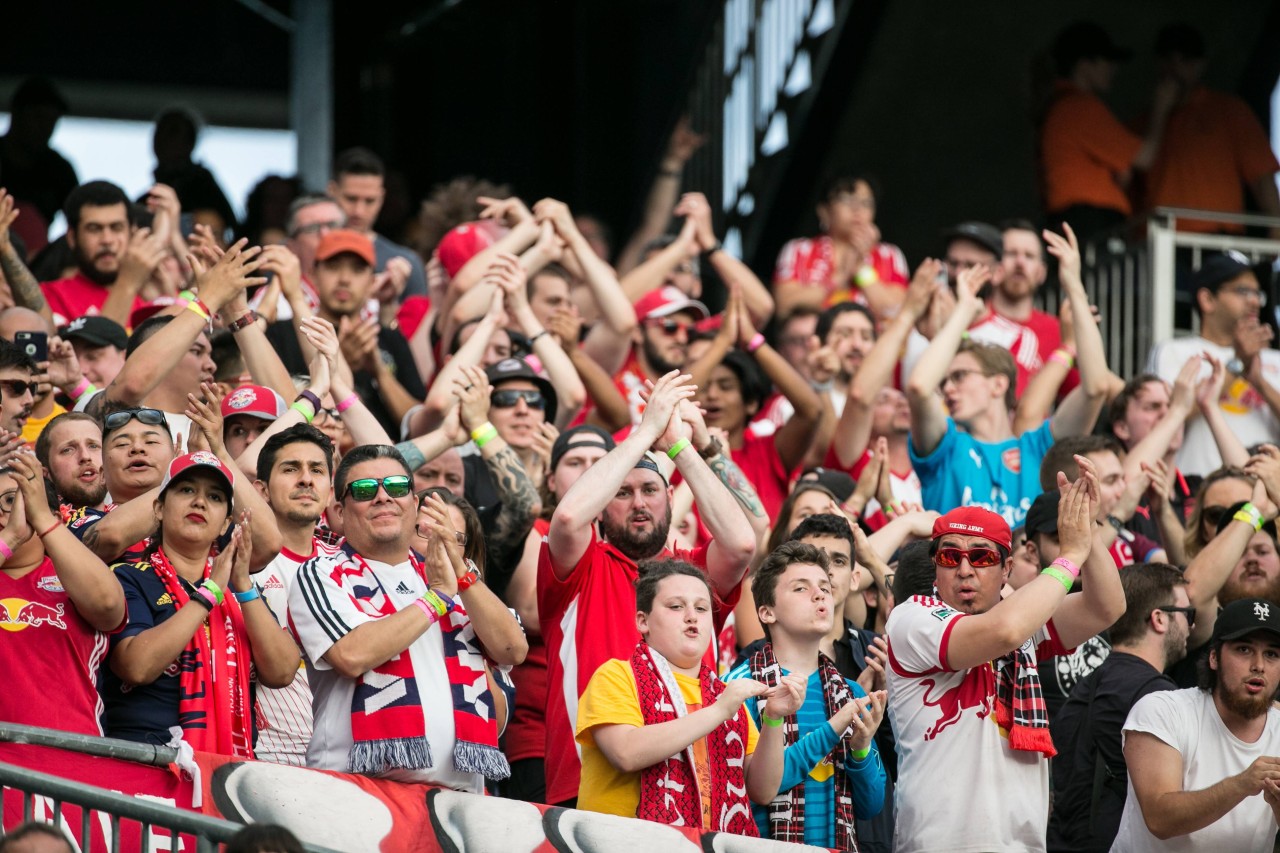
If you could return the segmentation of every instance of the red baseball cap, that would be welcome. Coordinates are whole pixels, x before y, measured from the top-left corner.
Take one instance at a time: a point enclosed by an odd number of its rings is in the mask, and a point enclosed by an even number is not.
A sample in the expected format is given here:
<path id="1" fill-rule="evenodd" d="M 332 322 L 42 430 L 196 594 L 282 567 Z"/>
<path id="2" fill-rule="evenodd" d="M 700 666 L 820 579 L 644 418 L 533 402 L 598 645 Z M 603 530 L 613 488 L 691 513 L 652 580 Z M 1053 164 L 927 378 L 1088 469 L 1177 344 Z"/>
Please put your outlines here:
<path id="1" fill-rule="evenodd" d="M 223 419 L 235 415 L 249 415 L 267 420 L 275 420 L 286 412 L 286 404 L 283 398 L 274 390 L 258 385 L 244 385 L 232 391 L 221 401 L 221 412 Z"/>
<path id="2" fill-rule="evenodd" d="M 233 491 L 234 476 L 231 470 L 219 460 L 217 456 L 208 451 L 201 450 L 176 457 L 171 463 L 160 487 L 161 497 L 173 481 L 197 468 L 208 470 L 218 475 L 225 481 L 229 494 Z"/>
<path id="3" fill-rule="evenodd" d="M 1012 537 L 1008 523 L 999 515 L 983 508 L 972 506 L 967 506 L 954 509 L 938 518 L 934 524 L 931 537 L 934 541 L 947 534 L 980 536 L 1011 551 Z"/>
<path id="4" fill-rule="evenodd" d="M 135 302 L 136 307 L 132 310 L 129 319 L 129 330 L 135 329 L 148 319 L 162 312 L 180 305 L 184 301 L 172 296 L 160 296 L 148 302 L 139 303 Z"/>
<path id="5" fill-rule="evenodd" d="M 665 317 L 683 311 L 689 311 L 699 315 L 699 319 L 705 319 L 710 316 L 710 312 L 702 302 L 690 298 L 674 286 L 667 285 L 648 293 L 633 305 L 637 318 L 641 320 Z"/>
<path id="6" fill-rule="evenodd" d="M 440 241 L 435 251 L 437 257 L 448 276 L 452 279 L 471 258 L 494 243 L 499 235 L 499 228 L 487 221 L 464 223 L 450 230 Z"/>
<path id="7" fill-rule="evenodd" d="M 324 261 L 343 253 L 351 253 L 356 255 L 366 262 L 369 266 L 375 266 L 375 253 L 372 241 L 363 234 L 349 229 L 336 229 L 326 233 L 321 239 L 315 255 L 317 261 Z"/>

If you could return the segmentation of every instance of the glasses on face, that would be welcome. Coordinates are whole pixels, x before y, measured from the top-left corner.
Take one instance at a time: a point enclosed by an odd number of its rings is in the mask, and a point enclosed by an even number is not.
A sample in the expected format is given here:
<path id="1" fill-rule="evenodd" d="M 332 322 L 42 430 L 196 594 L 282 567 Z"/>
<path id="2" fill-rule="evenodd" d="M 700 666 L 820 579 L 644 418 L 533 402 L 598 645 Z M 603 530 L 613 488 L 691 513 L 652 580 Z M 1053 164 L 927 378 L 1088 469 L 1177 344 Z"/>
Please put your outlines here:
<path id="1" fill-rule="evenodd" d="M 1266 293 L 1262 290 L 1242 285 L 1229 288 L 1224 288 L 1224 291 L 1246 300 L 1252 299 L 1258 301 L 1259 305 L 1265 306 L 1268 301 Z"/>
<path id="2" fill-rule="evenodd" d="M 122 428 L 131 420 L 136 418 L 140 422 L 147 425 L 161 425 L 168 429 L 167 419 L 162 411 L 150 408 L 131 408 L 110 413 L 104 419 L 104 431 L 111 431 Z"/>
<path id="3" fill-rule="evenodd" d="M 1180 606 L 1162 606 L 1155 609 L 1168 613 L 1181 613 L 1185 614 L 1189 627 L 1194 626 L 1196 621 L 1196 608 L 1191 606 L 1182 607 Z"/>
<path id="4" fill-rule="evenodd" d="M 668 318 L 652 318 L 645 321 L 650 328 L 655 328 L 667 335 L 674 336 L 681 333 L 687 336 L 694 327 L 693 323 L 680 321 Z"/>
<path id="5" fill-rule="evenodd" d="M 966 377 L 972 374 L 985 375 L 981 370 L 971 369 L 956 369 L 946 374 L 938 385 L 940 391 L 949 383 L 957 386 L 963 382 Z"/>
<path id="6" fill-rule="evenodd" d="M 544 410 L 545 406 L 545 399 L 540 391 L 525 389 L 505 389 L 492 392 L 490 404 L 494 408 L 514 408 L 522 398 L 530 409 Z"/>
<path id="7" fill-rule="evenodd" d="M 987 265 L 986 262 L 970 260 L 964 260 L 948 258 L 944 262 L 946 267 L 953 270 L 962 271 L 972 269 L 981 266 Z"/>
<path id="8" fill-rule="evenodd" d="M 1202 509 L 1201 517 L 1202 523 L 1211 528 L 1216 529 L 1225 514 L 1231 508 L 1224 506 L 1207 506 Z"/>
<path id="9" fill-rule="evenodd" d="M 410 493 L 411 485 L 411 478 L 407 475 L 392 475 L 381 479 L 373 478 L 363 478 L 349 481 L 343 497 L 348 495 L 358 502 L 365 502 L 372 501 L 376 496 L 380 487 L 385 491 L 389 498 L 404 498 Z"/>
<path id="10" fill-rule="evenodd" d="M 0 511 L 7 513 L 11 512 L 15 503 L 18 491 L 14 490 L 0 494 Z"/>
<path id="11" fill-rule="evenodd" d="M 343 223 L 339 221 L 328 221 L 298 226 L 292 233 L 293 237 L 318 234 L 324 231 L 338 229 L 343 227 Z"/>
<path id="12" fill-rule="evenodd" d="M 947 568 L 955 568 L 959 566 L 966 557 L 973 568 L 983 568 L 997 566 L 1001 561 L 1000 555 L 997 550 L 989 548 L 975 548 L 967 550 L 954 547 L 939 548 L 934 557 L 935 563 L 940 566 Z"/>
<path id="13" fill-rule="evenodd" d="M 25 382 L 21 380 L 0 380 L 0 387 L 4 396 L 19 397 L 28 392 L 35 396 L 39 387 L 37 382 Z"/>

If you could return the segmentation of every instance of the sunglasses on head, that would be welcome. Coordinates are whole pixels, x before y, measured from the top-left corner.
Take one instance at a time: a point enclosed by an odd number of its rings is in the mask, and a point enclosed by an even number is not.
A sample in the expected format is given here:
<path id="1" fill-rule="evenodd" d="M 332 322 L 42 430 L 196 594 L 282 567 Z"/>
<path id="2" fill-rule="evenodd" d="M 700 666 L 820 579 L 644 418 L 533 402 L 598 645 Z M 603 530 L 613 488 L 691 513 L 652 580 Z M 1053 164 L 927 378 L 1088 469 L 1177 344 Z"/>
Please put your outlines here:
<path id="1" fill-rule="evenodd" d="M 133 408 L 112 412 L 104 417 L 104 431 L 111 431 L 122 428 L 131 420 L 136 419 L 142 424 L 168 427 L 166 415 L 161 411 L 151 408 Z"/>
<path id="2" fill-rule="evenodd" d="M 543 394 L 539 390 L 515 389 L 502 389 L 492 392 L 490 403 L 491 407 L 498 408 L 508 408 L 515 407 L 522 398 L 529 408 L 541 410 L 545 408 L 545 400 Z"/>
<path id="3" fill-rule="evenodd" d="M 0 386 L 3 390 L 3 395 L 8 396 L 19 397 L 28 392 L 35 396 L 39 387 L 37 382 L 25 382 L 21 380 L 0 380 Z"/>
<path id="4" fill-rule="evenodd" d="M 934 559 L 937 565 L 947 568 L 957 568 L 966 557 L 973 568 L 993 567 L 1001 562 L 1000 552 L 991 548 L 975 548 L 967 550 L 954 547 L 945 547 L 940 549 L 934 554 Z"/>
<path id="5" fill-rule="evenodd" d="M 348 495 L 358 502 L 365 502 L 373 500 L 381 487 L 390 498 L 402 498 L 407 496 L 411 489 L 411 478 L 407 475 L 392 475 L 381 479 L 373 478 L 364 478 L 353 480 L 348 483 L 343 497 Z"/>

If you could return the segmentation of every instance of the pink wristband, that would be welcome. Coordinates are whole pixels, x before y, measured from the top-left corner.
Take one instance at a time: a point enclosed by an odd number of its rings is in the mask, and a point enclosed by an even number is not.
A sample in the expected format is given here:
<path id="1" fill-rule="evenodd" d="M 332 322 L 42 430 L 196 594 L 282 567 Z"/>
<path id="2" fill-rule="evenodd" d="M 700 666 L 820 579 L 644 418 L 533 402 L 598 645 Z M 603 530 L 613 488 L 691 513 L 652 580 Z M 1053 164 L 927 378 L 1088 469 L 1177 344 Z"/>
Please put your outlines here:
<path id="1" fill-rule="evenodd" d="M 1082 569 L 1077 565 L 1065 558 L 1060 557 L 1052 562 L 1051 565 L 1059 567 L 1070 575 L 1074 579 L 1078 579 Z"/>
<path id="2" fill-rule="evenodd" d="M 192 593 L 191 598 L 198 598 L 207 605 L 208 608 L 211 612 L 218 604 L 216 598 L 212 592 L 202 587 L 198 587 Z"/>
<path id="3" fill-rule="evenodd" d="M 765 338 L 763 334 L 758 331 L 748 343 L 746 347 L 746 352 L 754 354 L 765 342 Z"/>
<path id="4" fill-rule="evenodd" d="M 81 380 L 74 389 L 70 392 L 69 397 L 74 401 L 78 401 L 92 384 L 88 378 L 82 376 Z"/>
<path id="5" fill-rule="evenodd" d="M 418 607 L 433 623 L 439 620 L 440 617 L 436 610 L 432 608 L 430 604 L 422 598 L 418 597 L 412 602 L 414 606 Z"/>
<path id="6" fill-rule="evenodd" d="M 13 556 L 13 552 L 11 548 L 7 543 L 0 539 L 0 556 L 7 560 Z"/>
<path id="7" fill-rule="evenodd" d="M 359 395 L 353 392 L 350 396 L 341 401 L 336 404 L 336 408 L 339 413 L 343 413 L 356 404 L 359 400 Z"/>

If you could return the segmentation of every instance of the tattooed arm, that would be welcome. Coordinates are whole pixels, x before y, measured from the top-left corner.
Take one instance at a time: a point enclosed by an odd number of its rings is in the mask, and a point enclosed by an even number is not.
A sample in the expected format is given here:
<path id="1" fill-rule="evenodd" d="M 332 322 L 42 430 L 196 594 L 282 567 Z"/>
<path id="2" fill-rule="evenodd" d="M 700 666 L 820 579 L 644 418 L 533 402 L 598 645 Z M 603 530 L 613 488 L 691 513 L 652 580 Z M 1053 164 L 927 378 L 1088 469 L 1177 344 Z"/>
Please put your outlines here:
<path id="1" fill-rule="evenodd" d="M 10 239 L 10 226 L 18 216 L 13 197 L 0 188 L 0 270 L 8 283 L 16 305 L 38 312 L 49 322 L 53 323 L 52 312 L 35 278 L 19 257 Z"/>
<path id="2" fill-rule="evenodd" d="M 497 589 L 502 590 L 514 568 L 513 561 L 518 558 L 518 550 L 522 547 L 534 521 L 541 512 L 541 502 L 535 485 L 525 471 L 515 451 L 499 436 L 486 443 L 481 454 L 501 501 L 501 508 L 494 523 L 494 529 L 486 536 L 487 558 L 487 574 L 492 574 Z"/>

